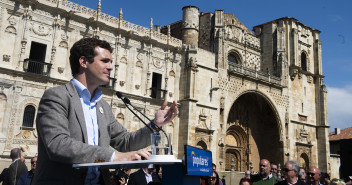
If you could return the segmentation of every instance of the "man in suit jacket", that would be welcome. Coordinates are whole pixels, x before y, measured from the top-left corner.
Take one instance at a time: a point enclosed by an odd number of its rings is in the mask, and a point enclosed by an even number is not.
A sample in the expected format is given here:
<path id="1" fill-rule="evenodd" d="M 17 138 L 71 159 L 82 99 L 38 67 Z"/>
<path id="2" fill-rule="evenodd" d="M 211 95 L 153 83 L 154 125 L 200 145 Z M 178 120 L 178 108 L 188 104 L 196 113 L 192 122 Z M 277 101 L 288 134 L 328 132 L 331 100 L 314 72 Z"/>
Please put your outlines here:
<path id="1" fill-rule="evenodd" d="M 145 168 L 141 168 L 141 169 L 135 172 L 130 175 L 129 180 L 127 185 L 146 185 L 152 182 L 160 182 L 160 180 L 157 176 L 157 174 L 152 172 L 152 169 Z M 148 183 L 147 181 L 147 175 L 149 179 Z"/>
<path id="2" fill-rule="evenodd" d="M 32 180 L 35 172 L 36 166 L 37 157 L 33 157 L 31 160 L 31 170 L 26 172 L 21 175 L 17 183 L 17 185 L 31 185 Z"/>
<path id="3" fill-rule="evenodd" d="M 43 184 L 109 184 L 108 172 L 94 168 L 88 168 L 88 170 L 79 170 L 72 168 L 72 164 L 79 163 L 90 163 L 98 161 L 122 161 L 141 160 L 142 157 L 148 159 L 150 153 L 140 149 L 150 145 L 150 128 L 144 127 L 132 133 L 127 131 L 116 119 L 108 103 L 102 99 L 102 92 L 97 88 L 109 82 L 110 72 L 113 68 L 111 55 L 112 49 L 109 43 L 95 38 L 84 38 L 75 43 L 70 51 L 70 62 L 73 78 L 70 82 L 64 85 L 48 89 L 44 94 L 40 102 L 37 118 L 38 144 L 38 156 L 37 167 L 32 184 L 38 185 Z M 158 126 L 162 126 L 174 118 L 177 113 L 176 101 L 169 109 L 165 109 L 167 102 L 165 101 L 161 109 L 156 112 L 154 121 Z"/>
<path id="4" fill-rule="evenodd" d="M 15 148 L 11 150 L 10 154 L 11 160 L 12 158 L 12 163 L 9 167 L 6 175 L 4 179 L 3 185 L 16 185 L 19 178 L 21 174 L 27 172 L 27 168 L 25 164 L 22 162 L 21 157 L 21 151 L 19 148 Z"/>

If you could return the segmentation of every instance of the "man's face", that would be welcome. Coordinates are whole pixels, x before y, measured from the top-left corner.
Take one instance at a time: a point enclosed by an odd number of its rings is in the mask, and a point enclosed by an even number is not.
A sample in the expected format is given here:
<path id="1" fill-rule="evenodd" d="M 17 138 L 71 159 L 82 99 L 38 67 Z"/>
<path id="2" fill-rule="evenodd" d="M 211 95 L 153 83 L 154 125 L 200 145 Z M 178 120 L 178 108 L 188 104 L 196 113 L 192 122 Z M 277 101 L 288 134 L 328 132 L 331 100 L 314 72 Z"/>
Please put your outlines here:
<path id="1" fill-rule="evenodd" d="M 246 171 L 245 173 L 245 177 L 249 179 L 250 177 L 250 171 Z"/>
<path id="2" fill-rule="evenodd" d="M 213 174 L 210 178 L 209 176 L 208 183 L 211 185 L 215 185 L 217 180 L 216 177 L 216 175 L 214 171 Z"/>
<path id="3" fill-rule="evenodd" d="M 321 174 L 320 176 L 320 172 L 318 168 L 312 167 L 311 167 L 307 173 L 308 179 L 310 183 L 311 181 L 312 185 L 314 182 L 318 182 L 320 178 Z"/>
<path id="4" fill-rule="evenodd" d="M 301 180 L 305 180 L 306 179 L 306 175 L 307 175 L 304 169 L 300 169 L 300 171 L 299 171 L 302 175 L 301 176 Z"/>
<path id="5" fill-rule="evenodd" d="M 292 164 L 288 163 L 285 165 L 285 167 L 282 171 L 285 178 L 286 179 L 293 179 L 297 177 L 297 173 L 294 169 L 293 171 Z"/>
<path id="6" fill-rule="evenodd" d="M 37 157 L 34 157 L 31 161 L 31 169 L 33 170 L 37 169 L 36 168 Z"/>
<path id="7" fill-rule="evenodd" d="M 271 172 L 273 173 L 277 173 L 278 171 L 277 172 L 278 168 L 277 165 L 273 164 L 272 166 L 271 164 Z"/>
<path id="8" fill-rule="evenodd" d="M 260 167 L 260 174 L 264 177 L 268 176 L 270 173 L 270 165 L 268 160 L 261 160 L 259 165 Z"/>
<path id="9" fill-rule="evenodd" d="M 107 84 L 109 82 L 110 72 L 113 68 L 112 63 L 112 56 L 109 50 L 100 47 L 96 47 L 95 50 L 96 55 L 94 58 L 93 62 L 88 62 L 86 58 L 81 56 L 80 61 L 82 67 L 85 68 L 86 73 L 85 73 L 87 80 L 87 85 L 98 86 Z"/>

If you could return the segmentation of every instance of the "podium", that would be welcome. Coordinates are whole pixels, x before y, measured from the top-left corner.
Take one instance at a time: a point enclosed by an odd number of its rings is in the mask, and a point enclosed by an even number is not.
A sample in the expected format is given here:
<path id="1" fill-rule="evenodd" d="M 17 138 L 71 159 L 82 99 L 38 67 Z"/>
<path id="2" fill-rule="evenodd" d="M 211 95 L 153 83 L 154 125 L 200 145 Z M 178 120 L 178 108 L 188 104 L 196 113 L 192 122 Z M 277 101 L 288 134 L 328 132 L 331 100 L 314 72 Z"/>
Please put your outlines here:
<path id="1" fill-rule="evenodd" d="M 212 176 L 213 173 L 212 168 L 212 152 L 208 150 L 205 150 L 194 147 L 193 146 L 185 145 L 184 149 L 185 153 L 184 157 L 184 161 L 175 159 L 173 155 L 151 155 L 148 160 L 131 161 L 111 162 L 96 163 L 74 164 L 73 167 L 75 168 L 96 167 L 112 169 L 121 168 L 133 169 L 138 168 L 147 168 L 149 164 L 154 164 L 162 166 L 162 185 L 200 185 L 200 176 Z"/>
<path id="2" fill-rule="evenodd" d="M 196 185 L 200 184 L 200 177 L 192 175 L 186 175 L 186 172 L 183 166 L 182 160 L 172 159 L 162 159 L 158 158 L 158 159 L 143 160 L 135 161 L 108 162 L 96 163 L 73 164 L 73 168 L 99 167 L 105 169 L 127 168 L 128 169 L 143 168 L 147 168 L 149 164 L 162 165 L 162 184 L 165 185 Z"/>

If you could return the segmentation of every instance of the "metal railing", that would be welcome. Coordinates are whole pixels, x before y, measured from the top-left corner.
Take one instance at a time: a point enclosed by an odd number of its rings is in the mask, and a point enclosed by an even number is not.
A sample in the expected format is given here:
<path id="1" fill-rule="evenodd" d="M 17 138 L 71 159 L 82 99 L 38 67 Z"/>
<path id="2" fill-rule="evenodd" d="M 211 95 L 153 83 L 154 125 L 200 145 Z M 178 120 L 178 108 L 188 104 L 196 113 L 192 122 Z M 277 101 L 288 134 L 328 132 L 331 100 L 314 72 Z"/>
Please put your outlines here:
<path id="1" fill-rule="evenodd" d="M 243 75 L 248 76 L 264 81 L 272 83 L 279 85 L 281 85 L 281 78 L 259 71 L 253 69 L 247 68 L 242 65 L 231 63 L 229 63 L 229 71 L 238 73 Z"/>
<path id="2" fill-rule="evenodd" d="M 165 99 L 165 96 L 167 92 L 167 90 L 159 89 L 155 87 L 151 87 L 153 88 L 150 88 L 151 92 L 151 97 L 157 99 Z"/>
<path id="3" fill-rule="evenodd" d="M 24 61 L 23 68 L 25 72 L 33 73 L 45 76 L 49 76 L 52 64 L 38 61 L 30 59 L 25 59 Z"/>

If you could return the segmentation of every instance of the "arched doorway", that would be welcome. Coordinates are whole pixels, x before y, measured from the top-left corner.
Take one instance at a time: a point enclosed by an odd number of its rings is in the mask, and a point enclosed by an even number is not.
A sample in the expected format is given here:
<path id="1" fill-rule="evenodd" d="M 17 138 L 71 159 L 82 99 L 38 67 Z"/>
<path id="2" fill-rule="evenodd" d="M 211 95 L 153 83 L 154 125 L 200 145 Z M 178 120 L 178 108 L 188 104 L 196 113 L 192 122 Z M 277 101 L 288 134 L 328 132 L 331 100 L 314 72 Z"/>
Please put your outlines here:
<path id="1" fill-rule="evenodd" d="M 199 141 L 196 146 L 197 147 L 204 150 L 207 150 L 207 144 L 203 141 Z"/>
<path id="2" fill-rule="evenodd" d="M 248 140 L 247 135 L 244 129 L 237 123 L 236 124 L 229 126 L 227 129 L 225 140 L 225 150 L 226 152 L 225 157 L 226 155 L 225 164 L 225 170 L 228 171 L 232 170 L 232 169 L 236 171 L 244 171 L 246 168 L 246 160 L 245 156 L 247 149 L 247 142 Z"/>
<path id="3" fill-rule="evenodd" d="M 299 166 L 305 168 L 305 169 L 309 169 L 309 158 L 307 154 L 306 153 L 302 153 L 300 156 L 299 162 Z"/>
<path id="4" fill-rule="evenodd" d="M 236 136 L 237 135 L 241 142 L 236 141 L 237 145 L 236 147 L 243 167 L 238 170 L 243 171 L 249 169 L 251 163 L 254 171 L 259 171 L 259 166 L 258 166 L 260 159 L 265 158 L 272 162 L 279 163 L 283 163 L 282 144 L 280 141 L 280 131 L 278 117 L 276 111 L 268 99 L 263 95 L 257 92 L 248 92 L 238 97 L 232 106 L 227 120 L 227 127 L 232 129 L 232 135 Z"/>

